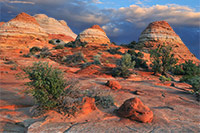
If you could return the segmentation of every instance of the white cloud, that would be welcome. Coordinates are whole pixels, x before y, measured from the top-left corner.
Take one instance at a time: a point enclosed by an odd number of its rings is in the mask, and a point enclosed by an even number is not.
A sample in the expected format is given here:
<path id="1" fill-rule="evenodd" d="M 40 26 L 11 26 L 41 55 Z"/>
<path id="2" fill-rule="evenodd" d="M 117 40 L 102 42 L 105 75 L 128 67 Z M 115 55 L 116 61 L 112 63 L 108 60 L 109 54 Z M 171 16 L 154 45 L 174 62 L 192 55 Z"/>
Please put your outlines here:
<path id="1" fill-rule="evenodd" d="M 16 1 L 6 1 L 9 3 L 22 4 L 36 4 L 34 2 L 28 1 L 18 1 L 14 0 Z"/>

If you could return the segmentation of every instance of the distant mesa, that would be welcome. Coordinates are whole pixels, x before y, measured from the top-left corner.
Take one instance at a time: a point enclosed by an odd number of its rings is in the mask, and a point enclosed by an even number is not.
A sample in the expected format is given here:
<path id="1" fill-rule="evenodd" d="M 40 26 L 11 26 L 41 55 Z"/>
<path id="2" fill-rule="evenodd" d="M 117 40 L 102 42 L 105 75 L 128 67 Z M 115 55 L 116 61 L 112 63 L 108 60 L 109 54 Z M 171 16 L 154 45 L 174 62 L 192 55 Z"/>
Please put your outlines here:
<path id="1" fill-rule="evenodd" d="M 172 47 L 175 55 L 180 61 L 180 62 L 184 62 L 186 60 L 193 60 L 198 62 L 199 60 L 191 53 L 187 47 L 183 42 L 180 37 L 176 34 L 170 25 L 165 21 L 157 21 L 149 24 L 146 29 L 142 32 L 139 38 L 139 43 L 143 43 L 144 44 L 146 48 L 156 48 L 160 45 L 168 45 Z"/>
<path id="2" fill-rule="evenodd" d="M 98 25 L 93 25 L 93 26 L 83 31 L 77 36 L 76 40 L 81 40 L 79 41 L 83 42 L 98 44 L 108 44 L 110 43 L 110 39 L 107 36 L 104 30 Z"/>

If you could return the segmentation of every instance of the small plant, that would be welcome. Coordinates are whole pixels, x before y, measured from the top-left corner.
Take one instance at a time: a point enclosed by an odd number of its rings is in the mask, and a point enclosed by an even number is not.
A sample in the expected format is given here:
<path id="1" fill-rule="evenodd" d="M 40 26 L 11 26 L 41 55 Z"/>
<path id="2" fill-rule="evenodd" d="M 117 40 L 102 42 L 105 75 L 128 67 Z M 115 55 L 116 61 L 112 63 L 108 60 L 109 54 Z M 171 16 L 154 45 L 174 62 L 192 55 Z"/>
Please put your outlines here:
<path id="1" fill-rule="evenodd" d="M 60 45 L 57 45 L 53 48 L 56 49 L 64 49 L 64 45 L 58 44 Z"/>
<path id="2" fill-rule="evenodd" d="M 37 55 L 37 58 L 47 58 L 53 54 L 50 52 L 48 47 L 44 47 L 40 50 L 42 51 Z"/>
<path id="3" fill-rule="evenodd" d="M 110 107 L 114 105 L 114 100 L 110 92 L 111 91 L 104 90 L 97 88 L 92 88 L 94 89 L 86 90 L 85 93 L 86 96 L 95 98 L 95 102 L 97 106 L 99 105 L 105 109 Z"/>
<path id="4" fill-rule="evenodd" d="M 171 81 L 171 78 L 166 77 L 162 75 L 161 75 L 159 79 L 160 81 L 164 83 L 164 82 L 169 81 Z"/>
<path id="5" fill-rule="evenodd" d="M 174 54 L 172 54 L 172 48 L 168 46 L 162 45 L 155 49 L 150 51 L 151 55 L 150 55 L 152 60 L 152 64 L 151 65 L 152 69 L 154 72 L 154 74 L 159 73 L 163 74 L 161 75 L 166 75 L 169 70 L 173 67 L 174 67 L 177 62 L 177 60 L 178 59 L 174 58 Z"/>
<path id="6" fill-rule="evenodd" d="M 70 47 L 74 48 L 79 47 L 87 47 L 85 46 L 89 43 L 85 42 L 83 42 L 79 40 L 74 40 L 76 41 L 72 41 L 70 42 L 65 44 L 64 46 L 66 47 Z"/>
<path id="7" fill-rule="evenodd" d="M 116 48 L 110 48 L 107 50 L 109 53 L 114 55 L 115 54 L 122 54 L 119 50 L 122 48 L 118 47 Z"/>
<path id="8" fill-rule="evenodd" d="M 131 73 L 129 69 L 134 69 L 135 63 L 135 61 L 132 61 L 131 56 L 131 55 L 127 53 L 118 61 L 117 62 L 117 67 L 113 68 L 113 69 L 111 73 L 112 73 L 112 76 L 117 77 L 122 77 L 126 78 L 130 76 Z"/>
<path id="9" fill-rule="evenodd" d="M 23 54 L 22 57 L 29 58 L 31 57 L 31 54 L 29 53 L 27 54 Z"/>
<path id="10" fill-rule="evenodd" d="M 72 55 L 64 56 L 66 57 L 62 60 L 66 63 L 69 64 L 77 64 L 82 62 L 82 61 L 86 62 L 86 61 L 82 52 L 77 52 L 79 53 L 75 53 Z"/>
<path id="11" fill-rule="evenodd" d="M 174 75 L 184 75 L 185 73 L 182 67 L 182 65 L 176 65 L 175 67 L 171 68 L 170 72 L 171 71 Z"/>
<path id="12" fill-rule="evenodd" d="M 15 62 L 11 60 L 9 61 L 3 63 L 5 64 L 15 64 Z"/>

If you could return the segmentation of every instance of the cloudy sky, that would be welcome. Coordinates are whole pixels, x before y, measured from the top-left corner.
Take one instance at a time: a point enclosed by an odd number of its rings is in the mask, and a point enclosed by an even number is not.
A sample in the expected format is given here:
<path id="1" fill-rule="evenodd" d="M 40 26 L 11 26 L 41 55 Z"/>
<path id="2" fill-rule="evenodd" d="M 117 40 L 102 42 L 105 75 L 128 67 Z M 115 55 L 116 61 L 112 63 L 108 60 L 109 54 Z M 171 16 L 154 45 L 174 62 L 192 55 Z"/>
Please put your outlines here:
<path id="1" fill-rule="evenodd" d="M 124 43 L 128 43 L 134 40 L 137 41 L 140 34 L 150 22 L 161 20 L 165 20 L 172 26 L 175 31 L 194 54 L 200 59 L 200 1 L 198 0 L 0 0 L 0 21 L 8 21 L 15 16 L 21 12 L 25 12 L 31 15 L 40 14 L 45 14 L 49 16 L 57 19 L 61 19 L 66 21 L 71 29 L 77 34 L 83 30 L 95 24 L 99 24 L 106 32 L 109 38 L 113 41 L 119 44 Z"/>

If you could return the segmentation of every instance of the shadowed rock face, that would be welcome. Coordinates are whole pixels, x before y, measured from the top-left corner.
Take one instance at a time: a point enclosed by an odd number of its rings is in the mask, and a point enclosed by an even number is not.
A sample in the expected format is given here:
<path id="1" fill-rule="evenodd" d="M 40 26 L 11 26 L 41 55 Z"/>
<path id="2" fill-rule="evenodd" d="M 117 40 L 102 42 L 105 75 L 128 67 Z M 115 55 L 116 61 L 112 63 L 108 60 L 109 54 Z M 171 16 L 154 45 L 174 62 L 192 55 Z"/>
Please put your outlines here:
<path id="1" fill-rule="evenodd" d="M 110 42 L 110 41 L 103 29 L 99 26 L 97 25 L 95 25 L 87 29 L 80 33 L 76 39 L 76 40 L 80 40 L 82 42 L 92 43 L 101 44 L 109 44 Z"/>
<path id="2" fill-rule="evenodd" d="M 157 21 L 149 24 L 146 29 L 142 32 L 139 38 L 139 42 L 145 44 L 145 47 L 150 48 L 155 48 L 159 46 L 157 45 L 167 45 L 171 46 L 175 55 L 180 61 L 180 62 L 184 62 L 186 60 L 193 60 L 197 62 L 199 62 L 199 61 L 189 50 L 186 45 L 182 42 L 181 38 L 177 35 L 169 24 L 165 21 Z"/>
<path id="3" fill-rule="evenodd" d="M 42 28 L 47 32 L 45 33 L 52 34 L 63 34 L 67 36 L 72 37 L 74 39 L 78 36 L 73 32 L 72 31 L 68 26 L 66 22 L 63 20 L 61 20 L 59 21 L 53 18 L 49 17 L 44 14 L 36 14 L 34 17 Z"/>

